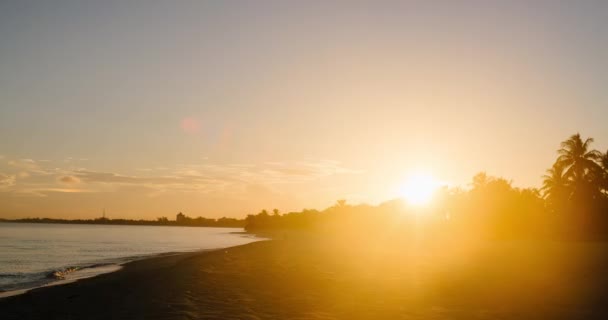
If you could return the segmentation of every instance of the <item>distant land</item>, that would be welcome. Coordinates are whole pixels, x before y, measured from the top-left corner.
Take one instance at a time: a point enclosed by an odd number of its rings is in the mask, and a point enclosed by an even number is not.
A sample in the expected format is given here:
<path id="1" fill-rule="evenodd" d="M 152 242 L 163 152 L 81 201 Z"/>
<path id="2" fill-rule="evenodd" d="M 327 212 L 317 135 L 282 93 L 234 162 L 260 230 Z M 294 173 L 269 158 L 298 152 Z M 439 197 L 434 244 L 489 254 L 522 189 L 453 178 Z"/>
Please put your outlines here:
<path id="1" fill-rule="evenodd" d="M 148 220 L 112 219 L 105 217 L 106 216 L 93 219 L 76 219 L 72 220 L 66 219 L 42 218 L 3 219 L 0 218 L 0 222 L 27 223 L 44 223 L 67 224 L 80 224 L 103 225 L 134 225 L 157 226 L 180 226 L 203 227 L 221 227 L 240 228 L 244 227 L 246 223 L 245 219 L 240 219 L 223 217 L 218 219 L 206 218 L 203 217 L 191 218 L 180 212 L 176 216 L 176 220 L 170 220 L 165 217 L 161 217 L 154 220 Z"/>

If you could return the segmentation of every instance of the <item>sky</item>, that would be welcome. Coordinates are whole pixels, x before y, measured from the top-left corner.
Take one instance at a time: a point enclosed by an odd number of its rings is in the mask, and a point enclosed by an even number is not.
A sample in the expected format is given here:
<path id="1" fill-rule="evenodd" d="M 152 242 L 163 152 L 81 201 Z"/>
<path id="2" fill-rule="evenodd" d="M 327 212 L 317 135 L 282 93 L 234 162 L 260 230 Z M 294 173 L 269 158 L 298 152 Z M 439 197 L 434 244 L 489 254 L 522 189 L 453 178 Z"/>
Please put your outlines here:
<path id="1" fill-rule="evenodd" d="M 284 212 L 309 208 L 324 208 L 343 198 L 352 203 L 379 203 L 396 197 L 409 174 L 425 172 L 452 186 L 466 186 L 475 173 L 482 171 L 511 180 L 518 187 L 540 187 L 541 176 L 553 162 L 560 142 L 576 132 L 595 139 L 594 147 L 605 152 L 608 147 L 608 62 L 608 1 L 367 1 L 0 1 L 0 218 L 40 217 L 89 218 L 99 217 L 104 207 L 110 217 L 151 219 L 183 212 L 190 216 L 237 217 L 275 207 Z"/>

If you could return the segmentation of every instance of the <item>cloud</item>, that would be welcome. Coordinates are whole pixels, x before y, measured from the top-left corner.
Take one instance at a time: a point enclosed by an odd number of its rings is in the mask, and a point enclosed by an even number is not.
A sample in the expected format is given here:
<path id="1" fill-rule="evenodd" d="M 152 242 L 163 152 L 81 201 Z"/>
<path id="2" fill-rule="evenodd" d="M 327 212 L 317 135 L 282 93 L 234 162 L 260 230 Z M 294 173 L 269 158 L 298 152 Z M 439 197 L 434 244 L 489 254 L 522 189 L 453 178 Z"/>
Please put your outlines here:
<path id="1" fill-rule="evenodd" d="M 14 168 L 20 169 L 23 172 L 27 173 L 48 174 L 49 172 L 50 171 L 46 170 L 39 165 L 35 160 L 31 159 L 19 159 L 17 160 L 12 160 L 8 161 L 8 165 Z"/>
<path id="2" fill-rule="evenodd" d="M 17 174 L 20 179 L 21 177 L 21 179 L 30 177 L 32 175 L 28 172 L 26 171 L 22 171 Z"/>
<path id="3" fill-rule="evenodd" d="M 0 189 L 7 188 L 11 187 L 15 185 L 16 179 L 15 175 L 8 175 L 0 173 Z"/>
<path id="4" fill-rule="evenodd" d="M 342 167 L 339 162 L 331 161 L 309 162 L 295 163 L 266 163 L 258 165 L 254 164 L 216 164 L 182 165 L 168 171 L 166 167 L 162 170 L 137 170 L 143 175 L 125 175 L 109 172 L 101 172 L 90 170 L 76 170 L 71 175 L 84 183 L 95 184 L 138 185 L 168 191 L 188 192 L 195 191 L 201 192 L 224 191 L 233 187 L 252 185 L 268 185 L 291 183 L 298 183 L 312 180 L 329 175 L 357 173 L 357 171 Z M 163 175 L 154 175 L 161 171 Z"/>
<path id="5" fill-rule="evenodd" d="M 287 184 L 294 185 L 333 175 L 357 173 L 357 171 L 346 168 L 336 161 L 325 160 L 293 162 L 270 162 L 255 164 L 249 163 L 215 164 L 206 161 L 198 164 L 183 164 L 172 167 L 165 166 L 139 169 L 135 168 L 130 175 L 118 173 L 71 167 L 68 162 L 62 167 L 49 167 L 50 163 L 37 161 L 30 159 L 9 160 L 8 173 L 0 175 L 0 188 L 12 190 L 15 194 L 41 196 L 54 192 L 119 192 L 125 188 L 138 188 L 139 192 L 144 192 L 149 195 L 159 195 L 171 193 L 209 193 L 219 196 L 233 197 L 250 188 L 257 189 L 280 190 Z M 59 189 L 57 183 L 62 184 Z"/>
<path id="6" fill-rule="evenodd" d="M 12 194 L 18 197 L 47 197 L 53 193 L 86 193 L 97 192 L 90 190 L 83 189 L 61 188 L 21 188 L 23 189 L 18 189 Z"/>
<path id="7" fill-rule="evenodd" d="M 315 176 L 319 173 L 318 172 L 309 168 L 303 167 L 277 167 L 279 168 L 274 168 L 268 169 L 267 173 L 268 172 L 272 172 L 285 175 L 292 176 L 290 175 L 297 176 L 310 177 Z"/>
<path id="8" fill-rule="evenodd" d="M 310 161 L 298 162 L 294 164 L 288 164 L 280 162 L 270 162 L 266 163 L 269 167 L 267 172 L 273 172 L 280 175 L 283 175 L 285 179 L 293 179 L 298 177 L 303 178 L 316 178 L 333 175 L 342 174 L 354 174 L 361 173 L 361 171 L 346 168 L 342 166 L 340 162 L 329 160 L 321 160 L 319 161 Z"/>
<path id="9" fill-rule="evenodd" d="M 130 176 L 107 172 L 100 172 L 84 170 L 79 170 L 74 172 L 75 177 L 85 182 L 96 183 L 107 183 L 130 184 L 139 184 L 143 185 L 148 184 L 180 184 L 198 182 L 208 180 L 212 180 L 203 176 L 195 176 L 191 173 L 190 175 L 183 174 L 178 176 L 148 176 L 144 177 L 140 176 Z"/>
<path id="10" fill-rule="evenodd" d="M 37 165 L 36 165 L 34 160 L 30 159 L 19 159 L 17 160 L 10 160 L 8 163 L 10 166 L 18 168 L 24 168 L 22 169 L 29 168 L 37 168 Z"/>
<path id="11" fill-rule="evenodd" d="M 79 158 L 71 157 L 67 157 L 62 160 L 66 163 L 75 163 L 83 161 L 87 161 L 90 159 L 86 158 Z"/>
<path id="12" fill-rule="evenodd" d="M 35 189 L 18 189 L 20 190 L 16 190 L 10 195 L 17 197 L 37 197 L 41 198 L 43 197 L 47 197 L 47 195 L 46 194 Z"/>
<path id="13" fill-rule="evenodd" d="M 321 175 L 346 174 L 359 174 L 363 172 L 360 170 L 356 170 L 344 167 L 343 167 L 339 161 L 331 160 L 320 160 L 318 161 L 311 161 L 301 162 L 300 164 L 305 167 L 311 168 L 316 171 Z"/>
<path id="14" fill-rule="evenodd" d="M 74 176 L 69 175 L 67 176 L 63 176 L 59 178 L 59 181 L 66 184 L 73 184 L 80 183 L 80 179 L 79 178 Z"/>
<path id="15" fill-rule="evenodd" d="M 75 176 L 77 176 L 79 180 L 86 182 L 116 183 L 136 183 L 139 178 L 128 176 L 123 176 L 118 174 L 106 172 L 100 172 L 84 170 L 79 170 L 74 172 Z"/>

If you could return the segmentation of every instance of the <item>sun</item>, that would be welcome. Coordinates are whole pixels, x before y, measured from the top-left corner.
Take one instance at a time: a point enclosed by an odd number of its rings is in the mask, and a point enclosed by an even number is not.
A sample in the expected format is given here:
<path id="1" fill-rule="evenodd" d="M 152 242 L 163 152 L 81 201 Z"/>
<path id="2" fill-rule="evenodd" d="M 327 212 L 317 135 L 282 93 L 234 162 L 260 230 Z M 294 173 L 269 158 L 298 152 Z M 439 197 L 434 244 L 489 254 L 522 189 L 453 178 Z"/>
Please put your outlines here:
<path id="1" fill-rule="evenodd" d="M 423 206 L 428 205 L 431 201 L 440 184 L 433 176 L 425 173 L 416 173 L 411 175 L 407 178 L 400 191 L 401 195 L 407 202 L 409 204 L 417 206 Z"/>

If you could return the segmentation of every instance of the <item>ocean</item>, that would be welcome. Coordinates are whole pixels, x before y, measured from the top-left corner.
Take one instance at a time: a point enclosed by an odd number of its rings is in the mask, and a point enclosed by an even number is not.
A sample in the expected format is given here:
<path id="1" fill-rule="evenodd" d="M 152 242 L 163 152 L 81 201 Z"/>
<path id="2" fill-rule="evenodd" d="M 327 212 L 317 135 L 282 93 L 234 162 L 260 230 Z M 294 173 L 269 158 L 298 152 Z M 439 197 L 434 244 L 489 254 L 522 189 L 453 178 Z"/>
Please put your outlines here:
<path id="1" fill-rule="evenodd" d="M 244 231 L 239 228 L 173 227 L 167 226 L 132 226 L 12 223 L 0 223 L 0 297 L 21 293 L 31 288 L 59 284 L 118 270 L 121 264 L 131 261 L 157 255 L 229 247 L 249 243 L 260 239 L 250 235 L 237 233 Z"/>

